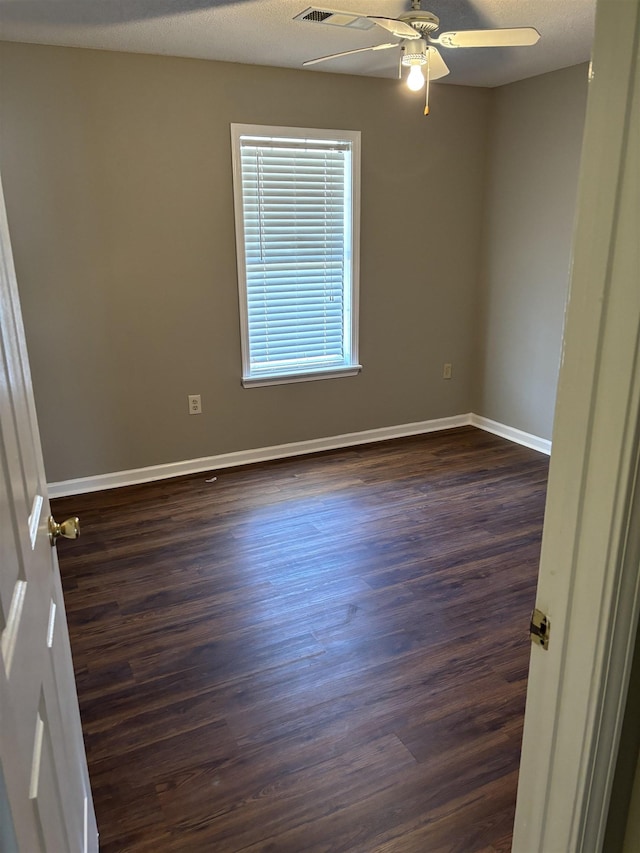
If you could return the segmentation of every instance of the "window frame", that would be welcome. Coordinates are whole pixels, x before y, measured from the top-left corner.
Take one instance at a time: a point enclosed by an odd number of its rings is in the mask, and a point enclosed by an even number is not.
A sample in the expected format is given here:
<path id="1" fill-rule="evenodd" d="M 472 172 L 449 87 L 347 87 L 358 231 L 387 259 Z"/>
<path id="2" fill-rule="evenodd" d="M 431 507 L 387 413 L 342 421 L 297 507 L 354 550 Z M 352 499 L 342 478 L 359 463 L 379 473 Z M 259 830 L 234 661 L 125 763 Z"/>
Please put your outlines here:
<path id="1" fill-rule="evenodd" d="M 359 313 L 360 207 L 360 131 L 321 129 L 231 123 L 233 192 L 234 204 L 242 363 L 242 386 L 249 387 L 292 383 L 358 375 L 362 368 L 358 361 Z M 290 139 L 298 141 L 331 140 L 350 143 L 351 159 L 350 204 L 351 210 L 350 257 L 345 257 L 345 274 L 343 282 L 343 300 L 347 306 L 343 320 L 343 340 L 348 340 L 350 357 L 348 363 L 321 367 L 315 370 L 290 372 L 278 371 L 256 374 L 251 372 L 248 303 L 241 159 L 241 140 L 246 136 L 264 140 L 273 139 Z"/>

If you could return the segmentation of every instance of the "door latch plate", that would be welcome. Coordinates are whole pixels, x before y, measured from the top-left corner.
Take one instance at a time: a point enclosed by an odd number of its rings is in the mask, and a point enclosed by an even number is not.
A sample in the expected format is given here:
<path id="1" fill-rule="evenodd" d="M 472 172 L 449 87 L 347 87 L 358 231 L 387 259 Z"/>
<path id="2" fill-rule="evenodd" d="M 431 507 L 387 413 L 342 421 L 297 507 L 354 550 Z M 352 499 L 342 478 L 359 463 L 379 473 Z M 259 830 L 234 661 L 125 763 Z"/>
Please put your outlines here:
<path id="1" fill-rule="evenodd" d="M 532 613 L 529 631 L 531 640 L 546 650 L 549 647 L 550 621 L 545 613 L 535 608 Z"/>

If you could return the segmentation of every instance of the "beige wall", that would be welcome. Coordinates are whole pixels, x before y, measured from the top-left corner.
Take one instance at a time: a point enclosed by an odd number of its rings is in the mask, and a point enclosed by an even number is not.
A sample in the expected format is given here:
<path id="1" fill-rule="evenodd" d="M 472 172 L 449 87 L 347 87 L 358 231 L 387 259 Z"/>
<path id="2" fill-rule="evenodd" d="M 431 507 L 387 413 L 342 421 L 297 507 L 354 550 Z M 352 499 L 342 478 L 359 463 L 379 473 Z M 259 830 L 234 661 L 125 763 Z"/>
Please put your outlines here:
<path id="1" fill-rule="evenodd" d="M 478 329 L 478 371 L 473 409 L 482 416 L 550 440 L 561 351 L 563 320 L 571 257 L 571 243 L 576 200 L 579 160 L 586 104 L 588 65 L 580 65 L 495 89 L 491 109 L 487 194 L 484 218 L 480 321 Z"/>
<path id="2" fill-rule="evenodd" d="M 434 85 L 431 117 L 424 119 L 419 101 L 395 81 L 170 58 L 25 45 L 0 45 L 2 113 L 0 163 L 25 320 L 48 478 L 54 481 L 442 417 L 471 411 L 548 439 L 551 435 L 586 92 L 586 66 L 578 66 L 493 90 Z M 362 373 L 359 377 L 252 389 L 241 388 L 229 125 L 231 121 L 362 130 L 361 348 Z M 203 415 L 188 416 L 186 396 L 202 393 Z M 453 362 L 454 380 L 441 380 L 443 362 Z"/>
<path id="3" fill-rule="evenodd" d="M 0 162 L 27 335 L 48 479 L 53 481 L 446 416 L 470 411 L 477 278 L 489 90 L 434 85 L 429 119 L 423 118 L 420 96 L 412 96 L 396 81 L 180 59 L 5 43 L 2 47 L 2 128 Z M 361 347 L 362 374 L 358 377 L 244 390 L 240 383 L 240 353 L 230 157 L 230 121 L 362 130 Z M 203 415 L 187 415 L 187 394 L 202 393 Z M 441 380 L 444 361 L 454 363 L 454 380 Z"/>

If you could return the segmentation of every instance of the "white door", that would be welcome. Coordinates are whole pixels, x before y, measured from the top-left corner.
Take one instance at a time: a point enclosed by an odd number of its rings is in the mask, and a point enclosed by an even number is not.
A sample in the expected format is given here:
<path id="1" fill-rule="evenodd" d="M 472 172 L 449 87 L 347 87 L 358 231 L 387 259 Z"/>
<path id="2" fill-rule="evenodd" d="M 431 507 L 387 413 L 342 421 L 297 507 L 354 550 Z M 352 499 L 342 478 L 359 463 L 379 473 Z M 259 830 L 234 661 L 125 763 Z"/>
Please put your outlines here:
<path id="1" fill-rule="evenodd" d="M 56 551 L 49 541 L 48 522 L 50 512 L 3 197 L 0 183 L 0 664 L 0 847 L 4 851 L 67 853 L 98 850 L 97 831 L 91 796 Z"/>
<path id="2" fill-rule="evenodd" d="M 550 617 L 549 651 L 534 646 L 532 650 L 513 847 L 514 853 L 598 853 L 602 848 L 640 604 L 640 239 L 640 0 L 598 0 L 592 74 L 590 79 L 574 245 L 574 256 L 557 402 L 536 606 Z"/>

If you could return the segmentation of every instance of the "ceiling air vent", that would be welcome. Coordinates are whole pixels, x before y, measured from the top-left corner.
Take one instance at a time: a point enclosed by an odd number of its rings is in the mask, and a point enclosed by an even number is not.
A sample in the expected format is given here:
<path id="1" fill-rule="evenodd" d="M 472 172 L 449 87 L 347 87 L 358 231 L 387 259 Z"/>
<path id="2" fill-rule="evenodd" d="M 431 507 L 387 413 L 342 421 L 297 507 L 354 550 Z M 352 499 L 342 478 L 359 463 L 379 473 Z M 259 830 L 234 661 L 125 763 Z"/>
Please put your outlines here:
<path id="1" fill-rule="evenodd" d="M 341 12 L 337 12 L 310 7 L 294 17 L 294 20 L 316 23 L 326 24 L 343 27 L 365 30 L 369 29 L 375 26 L 374 22 L 363 16 Z"/>
<path id="2" fill-rule="evenodd" d="M 315 9 L 311 10 L 303 15 L 302 20 L 314 22 L 322 22 L 331 17 L 332 13 Z"/>

